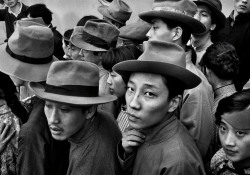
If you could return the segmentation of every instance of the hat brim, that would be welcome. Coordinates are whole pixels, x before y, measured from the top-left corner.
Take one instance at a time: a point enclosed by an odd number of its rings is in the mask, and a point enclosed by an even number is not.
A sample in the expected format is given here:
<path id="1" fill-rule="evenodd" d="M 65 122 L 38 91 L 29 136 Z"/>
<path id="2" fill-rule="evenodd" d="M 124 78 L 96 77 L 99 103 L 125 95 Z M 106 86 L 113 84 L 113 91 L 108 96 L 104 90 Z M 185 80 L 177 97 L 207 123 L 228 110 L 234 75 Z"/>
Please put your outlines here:
<path id="1" fill-rule="evenodd" d="M 100 13 L 104 16 L 109 18 L 123 25 L 126 25 L 126 23 L 122 21 L 120 21 L 114 18 L 110 15 L 108 10 L 108 6 L 102 5 L 104 6 L 99 6 L 97 10 L 100 12 L 98 13 Z"/>
<path id="2" fill-rule="evenodd" d="M 57 94 L 45 92 L 45 86 L 42 85 L 42 84 L 34 82 L 30 82 L 29 85 L 30 89 L 34 92 L 35 95 L 44 100 L 50 101 L 63 103 L 71 105 L 82 106 L 86 106 L 102 104 L 114 101 L 118 98 L 117 97 L 113 95 L 106 95 L 95 97 L 88 97 L 70 96 Z"/>
<path id="3" fill-rule="evenodd" d="M 46 79 L 49 68 L 52 63 L 53 62 L 59 60 L 54 56 L 53 55 L 52 61 L 48 63 L 44 64 L 31 64 L 20 61 L 12 57 L 7 53 L 5 49 L 6 49 L 7 43 L 6 43 L 0 46 L 0 63 L 1 61 L 0 67 L 0 71 L 10 76 L 13 76 L 22 80 L 27 81 L 31 81 L 38 82 L 45 81 Z"/>
<path id="4" fill-rule="evenodd" d="M 224 27 L 226 20 L 226 18 L 224 14 L 220 11 L 214 7 L 209 4 L 209 3 L 201 1 L 195 1 L 193 2 L 197 4 L 197 5 L 199 4 L 209 6 L 209 8 L 212 12 L 214 15 L 212 15 L 214 19 L 217 26 L 220 27 Z"/>
<path id="5" fill-rule="evenodd" d="M 149 23 L 152 23 L 152 20 L 156 18 L 161 18 L 177 21 L 185 25 L 190 29 L 191 33 L 202 33 L 206 31 L 206 29 L 204 25 L 199 21 L 190 16 L 175 12 L 162 10 L 150 10 L 152 11 L 141 12 L 139 15 L 140 18 L 145 21 Z"/>
<path id="6" fill-rule="evenodd" d="M 112 68 L 127 80 L 132 72 L 142 72 L 146 73 L 159 74 L 171 77 L 177 80 L 182 83 L 184 87 L 182 88 L 186 89 L 190 89 L 195 87 L 200 84 L 201 80 L 198 76 L 184 68 L 171 64 L 167 63 L 151 61 L 130 60 L 122 62 L 121 62 L 117 64 Z"/>
<path id="7" fill-rule="evenodd" d="M 95 46 L 83 41 L 82 36 L 80 35 L 75 35 L 71 37 L 70 42 L 74 45 L 82 49 L 90 51 L 94 51 L 99 52 L 108 51 L 108 50 L 101 48 Z"/>

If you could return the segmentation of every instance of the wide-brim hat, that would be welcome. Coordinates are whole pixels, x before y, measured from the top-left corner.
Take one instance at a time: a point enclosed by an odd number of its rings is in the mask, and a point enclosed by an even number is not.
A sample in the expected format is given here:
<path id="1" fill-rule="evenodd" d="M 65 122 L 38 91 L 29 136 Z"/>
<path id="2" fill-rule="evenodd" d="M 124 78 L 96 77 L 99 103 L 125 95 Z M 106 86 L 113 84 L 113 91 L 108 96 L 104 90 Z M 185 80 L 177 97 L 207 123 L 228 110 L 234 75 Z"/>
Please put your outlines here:
<path id="1" fill-rule="evenodd" d="M 67 61 L 57 61 L 52 64 L 49 70 L 46 81 L 45 85 L 38 83 L 34 82 L 30 82 L 29 85 L 32 91 L 40 98 L 44 100 L 63 103 L 73 105 L 85 106 L 96 105 L 111 102 L 117 99 L 117 97 L 113 95 L 99 95 L 98 90 L 99 92 L 99 71 L 98 66 L 93 63 L 75 60 L 71 60 Z"/>
<path id="2" fill-rule="evenodd" d="M 38 82 L 46 80 L 47 73 L 52 62 L 59 60 L 53 56 L 54 44 L 54 37 L 52 31 L 47 27 L 38 23 L 30 21 L 22 20 L 16 21 L 16 23 L 14 32 L 9 39 L 7 43 L 0 46 L 0 55 L 1 53 L 0 62 L 0 71 L 11 76 L 13 76 L 26 81 L 33 81 Z"/>
<path id="3" fill-rule="evenodd" d="M 204 25 L 199 21 L 194 18 L 194 16 L 197 10 L 197 7 L 195 3 L 190 0 L 177 0 L 179 1 L 167 0 L 164 1 L 160 0 L 155 0 L 153 4 L 153 9 L 149 11 L 141 12 L 139 15 L 140 18 L 145 21 L 151 23 L 153 19 L 158 18 L 168 19 L 172 21 L 176 21 L 181 23 L 185 25 L 189 29 L 191 33 L 202 33 L 206 31 L 206 29 Z"/>
<path id="4" fill-rule="evenodd" d="M 110 24 L 103 20 L 98 19 L 94 19 L 92 20 L 88 20 L 84 26 L 77 26 L 75 27 L 70 39 L 70 42 L 74 45 L 82 49 L 92 51 L 107 51 L 111 48 L 115 47 L 116 45 L 119 34 L 119 30 L 113 25 Z"/>
<path id="5" fill-rule="evenodd" d="M 128 21 L 132 13 L 132 11 L 128 4 L 121 0 L 114 0 L 108 5 L 110 6 L 103 5 L 98 7 L 98 11 L 104 16 L 109 18 L 125 26 L 127 19 Z"/>
<path id="6" fill-rule="evenodd" d="M 152 40 L 152 41 L 143 42 L 145 51 L 143 53 L 137 60 L 130 60 L 118 63 L 112 68 L 117 72 L 125 79 L 128 79 L 131 73 L 136 72 L 140 72 L 156 74 L 160 74 L 177 80 L 183 85 L 183 89 L 188 89 L 196 87 L 201 81 L 199 77 L 190 71 L 186 69 L 185 52 L 181 47 L 175 44 L 161 41 Z"/>
<path id="7" fill-rule="evenodd" d="M 212 12 L 212 16 L 213 20 L 217 25 L 217 27 L 223 27 L 225 25 L 226 19 L 225 15 L 222 12 L 222 5 L 220 1 L 221 0 L 195 0 L 194 3 L 196 3 L 198 5 L 200 4 L 208 6 L 208 7 Z"/>

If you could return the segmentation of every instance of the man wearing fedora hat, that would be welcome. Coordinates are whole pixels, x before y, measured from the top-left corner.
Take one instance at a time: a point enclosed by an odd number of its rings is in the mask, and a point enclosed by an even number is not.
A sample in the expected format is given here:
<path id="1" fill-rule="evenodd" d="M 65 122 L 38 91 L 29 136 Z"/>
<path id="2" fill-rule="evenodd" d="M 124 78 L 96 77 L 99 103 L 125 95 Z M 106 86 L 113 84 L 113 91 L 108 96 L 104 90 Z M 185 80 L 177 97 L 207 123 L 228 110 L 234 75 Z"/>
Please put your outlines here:
<path id="1" fill-rule="evenodd" d="M 98 9 L 99 13 L 103 15 L 103 19 L 113 25 L 119 28 L 126 25 L 126 21 L 129 20 L 130 17 L 132 13 L 131 9 L 128 4 L 121 0 L 113 0 L 108 6 L 106 5 L 99 6 Z"/>
<path id="2" fill-rule="evenodd" d="M 144 53 L 136 60 L 130 60 L 118 63 L 114 66 L 114 70 L 128 80 L 127 84 L 126 99 L 129 126 L 123 134 L 123 139 L 118 145 L 118 154 L 119 160 L 123 168 L 128 171 L 132 171 L 131 174 L 136 175 L 154 175 L 163 174 L 167 175 L 180 174 L 185 174 L 200 175 L 205 174 L 201 157 L 199 151 L 196 146 L 194 141 L 186 129 L 177 118 L 176 111 L 181 101 L 181 95 L 184 89 L 188 89 L 196 86 L 201 82 L 200 78 L 185 68 L 185 52 L 181 47 L 175 44 L 159 41 L 149 41 L 144 43 Z"/>
<path id="3" fill-rule="evenodd" d="M 212 89 L 203 73 L 192 63 L 191 59 L 192 53 L 190 48 L 186 47 L 187 42 L 190 39 L 191 33 L 201 33 L 205 32 L 205 28 L 203 24 L 194 18 L 197 8 L 196 4 L 190 0 L 155 0 L 153 4 L 153 9 L 149 11 L 143 12 L 139 14 L 140 18 L 152 24 L 151 28 L 147 34 L 150 40 L 155 40 L 166 41 L 171 42 L 177 44 L 183 48 L 186 52 L 186 69 L 194 73 L 202 79 L 202 82 L 197 87 L 190 89 L 184 91 L 182 104 L 180 106 L 180 120 L 189 131 L 191 135 L 195 141 L 204 161 L 206 160 L 207 152 L 212 138 L 213 124 L 212 108 L 213 100 Z"/>
<path id="4" fill-rule="evenodd" d="M 8 42 L 0 47 L 1 57 L 0 71 L 4 72 L 10 76 L 16 86 L 26 86 L 29 81 L 41 82 L 46 80 L 47 73 L 51 63 L 58 60 L 53 55 L 53 46 L 54 40 L 52 31 L 48 27 L 32 21 L 24 20 L 20 20 L 16 22 L 16 29 L 9 39 Z M 36 173 L 37 174 L 57 174 L 56 171 L 60 170 L 60 174 L 64 174 L 65 168 L 67 165 L 68 143 L 64 142 L 58 142 L 51 137 L 47 122 L 43 111 L 44 103 L 37 98 L 32 96 L 28 105 L 29 113 L 30 115 L 28 121 L 22 126 L 19 134 L 17 168 L 18 174 L 22 174 L 24 175 Z M 54 158 L 57 154 L 62 157 Z"/>
<path id="5" fill-rule="evenodd" d="M 199 68 L 200 68 L 199 63 L 206 50 L 212 43 L 211 39 L 214 32 L 223 27 L 225 23 L 226 19 L 225 15 L 221 12 L 222 8 L 222 4 L 221 4 L 220 0 L 195 0 L 194 2 L 196 3 L 197 7 L 197 11 L 194 17 L 196 19 L 203 23 L 206 28 L 206 31 L 200 34 L 193 34 L 191 38 L 191 42 L 193 46 L 195 49 L 197 57 L 196 60 L 195 65 Z"/>
<path id="6" fill-rule="evenodd" d="M 109 94 L 109 87 L 107 83 L 108 75 L 109 77 L 108 71 L 103 68 L 102 64 L 102 60 L 105 53 L 110 49 L 116 47 L 117 41 L 119 34 L 119 30 L 114 26 L 103 20 L 99 19 L 94 19 L 92 20 L 88 20 L 84 26 L 76 26 L 70 39 L 71 43 L 77 47 L 81 49 L 82 60 L 94 63 L 99 67 L 99 93 L 100 95 Z M 111 113 L 115 115 L 115 110 L 113 104 L 109 103 L 104 105 L 100 105 L 99 108 Z"/>
<path id="7" fill-rule="evenodd" d="M 97 105 L 110 102 L 116 100 L 116 97 L 112 95 L 99 95 L 99 71 L 98 66 L 92 63 L 75 60 L 68 61 L 59 61 L 52 63 L 48 73 L 45 85 L 34 82 L 29 83 L 31 88 L 37 96 L 45 101 L 45 105 L 44 109 L 52 137 L 57 140 L 68 140 L 71 146 L 70 148 L 69 165 L 67 175 L 80 175 L 85 174 L 94 175 L 99 174 L 110 175 L 123 174 L 120 170 L 116 154 L 116 145 L 121 138 L 121 134 L 115 120 L 110 117 L 108 113 L 97 111 Z"/>
<path id="8" fill-rule="evenodd" d="M 234 9 L 230 15 L 226 18 L 226 22 L 224 27 L 219 30 L 214 38 L 216 43 L 217 42 L 227 42 L 233 45 L 235 48 L 237 52 L 240 62 L 240 69 L 238 77 L 234 81 L 236 88 L 237 91 L 241 91 L 244 85 L 249 81 L 250 75 L 249 66 L 250 68 L 250 54 L 249 50 L 250 46 L 250 19 L 249 21 L 250 15 L 250 1 L 248 0 L 233 0 L 234 4 Z"/>

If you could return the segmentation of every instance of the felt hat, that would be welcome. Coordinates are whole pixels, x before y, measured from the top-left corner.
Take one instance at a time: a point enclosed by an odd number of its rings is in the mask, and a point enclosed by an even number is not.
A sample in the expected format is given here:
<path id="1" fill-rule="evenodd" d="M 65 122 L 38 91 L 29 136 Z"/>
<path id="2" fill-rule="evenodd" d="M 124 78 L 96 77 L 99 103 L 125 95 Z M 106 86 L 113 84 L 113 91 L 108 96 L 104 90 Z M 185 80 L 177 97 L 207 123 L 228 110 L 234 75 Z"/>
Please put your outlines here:
<path id="1" fill-rule="evenodd" d="M 119 34 L 119 30 L 114 26 L 110 24 L 103 20 L 97 19 L 93 19 L 95 20 L 88 20 L 84 26 L 76 26 L 71 36 L 70 40 L 72 44 L 82 49 L 92 51 L 107 51 L 111 48 L 116 46 L 117 41 Z"/>
<path id="2" fill-rule="evenodd" d="M 29 21 L 33 22 L 46 26 L 46 24 L 44 22 L 42 17 L 38 17 L 36 18 L 22 18 L 19 20 Z"/>
<path id="3" fill-rule="evenodd" d="M 152 41 L 143 42 L 144 46 L 144 51 L 142 55 L 136 60 L 130 60 L 118 63 L 112 68 L 126 79 L 127 79 L 132 72 L 142 72 L 156 74 L 160 74 L 165 76 L 174 78 L 183 85 L 183 89 L 188 89 L 196 87 L 201 81 L 199 77 L 190 71 L 186 69 L 185 52 L 181 47 L 175 44 L 161 41 L 152 40 Z"/>
<path id="4" fill-rule="evenodd" d="M 104 16 L 113 20 L 125 26 L 127 19 L 128 21 L 132 13 L 132 11 L 128 4 L 121 0 L 113 0 L 110 4 L 109 6 L 103 5 L 99 7 L 98 8 L 99 13 L 100 13 Z"/>
<path id="5" fill-rule="evenodd" d="M 92 63 L 83 61 L 75 60 L 71 60 L 67 61 L 57 61 L 52 64 L 49 70 L 46 81 L 46 86 L 39 83 L 34 82 L 30 82 L 29 85 L 31 89 L 36 95 L 42 99 L 50 101 L 59 102 L 74 105 L 86 106 L 107 103 L 116 100 L 116 96 L 110 95 L 104 95 L 100 96 L 98 93 L 99 89 L 99 71 L 98 66 Z"/>
<path id="6" fill-rule="evenodd" d="M 226 19 L 225 15 L 222 12 L 222 5 L 220 0 L 195 0 L 194 3 L 196 3 L 198 6 L 199 4 L 208 6 L 208 7 L 212 12 L 212 17 L 215 22 L 216 23 L 218 27 L 223 27 L 225 25 Z"/>
<path id="7" fill-rule="evenodd" d="M 247 109 L 246 109 L 242 111 L 237 111 L 230 113 L 225 114 L 227 115 L 222 115 L 221 118 L 223 119 L 235 128 L 241 130 L 249 130 L 250 128 L 250 108 L 249 108 Z"/>
<path id="8" fill-rule="evenodd" d="M 159 18 L 168 19 L 170 20 L 179 22 L 189 28 L 191 33 L 201 33 L 205 32 L 206 29 L 204 25 L 199 21 L 194 18 L 194 16 L 197 10 L 197 7 L 195 3 L 191 0 L 154 0 L 153 7 L 153 9 L 149 11 L 143 12 L 140 13 L 139 16 L 141 19 L 150 23 L 152 22 L 152 19 Z"/>
<path id="9" fill-rule="evenodd" d="M 120 28 L 119 31 L 120 31 L 119 38 L 127 40 L 125 39 L 128 39 L 134 41 L 136 41 L 142 43 L 144 41 L 148 40 L 148 37 L 146 35 L 149 30 L 150 30 L 151 26 L 150 24 L 140 19 L 139 20 L 133 23 L 127 24 L 127 25 Z"/>
<path id="10" fill-rule="evenodd" d="M 7 43 L 0 46 L 0 55 L 1 53 L 0 62 L 0 70 L 6 74 L 16 77 L 22 80 L 29 81 L 33 81 L 37 82 L 46 80 L 47 73 L 52 62 L 57 60 L 57 58 L 53 56 L 54 46 L 54 39 L 53 32 L 47 27 L 38 23 L 31 21 L 22 20 L 18 20 L 16 23 L 14 32 L 9 39 Z"/>

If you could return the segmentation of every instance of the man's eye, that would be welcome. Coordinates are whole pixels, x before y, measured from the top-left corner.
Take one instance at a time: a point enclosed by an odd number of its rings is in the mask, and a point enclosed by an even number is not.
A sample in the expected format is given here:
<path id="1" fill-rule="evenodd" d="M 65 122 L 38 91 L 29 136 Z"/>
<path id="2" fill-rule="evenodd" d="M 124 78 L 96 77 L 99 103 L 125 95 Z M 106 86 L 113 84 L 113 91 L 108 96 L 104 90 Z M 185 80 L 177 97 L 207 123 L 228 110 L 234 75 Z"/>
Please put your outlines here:
<path id="1" fill-rule="evenodd" d="M 155 94 L 151 92 L 147 92 L 144 94 L 148 97 L 152 97 L 150 98 L 155 97 Z"/>
<path id="2" fill-rule="evenodd" d="M 240 137 L 246 136 L 245 135 L 246 133 L 242 131 L 236 131 L 236 135 Z"/>
<path id="3" fill-rule="evenodd" d="M 225 132 L 227 130 L 225 126 L 221 125 L 220 124 L 219 129 L 220 131 Z"/>
<path id="4" fill-rule="evenodd" d="M 127 91 L 129 92 L 133 92 L 135 90 L 133 88 L 129 87 L 127 87 Z"/>

